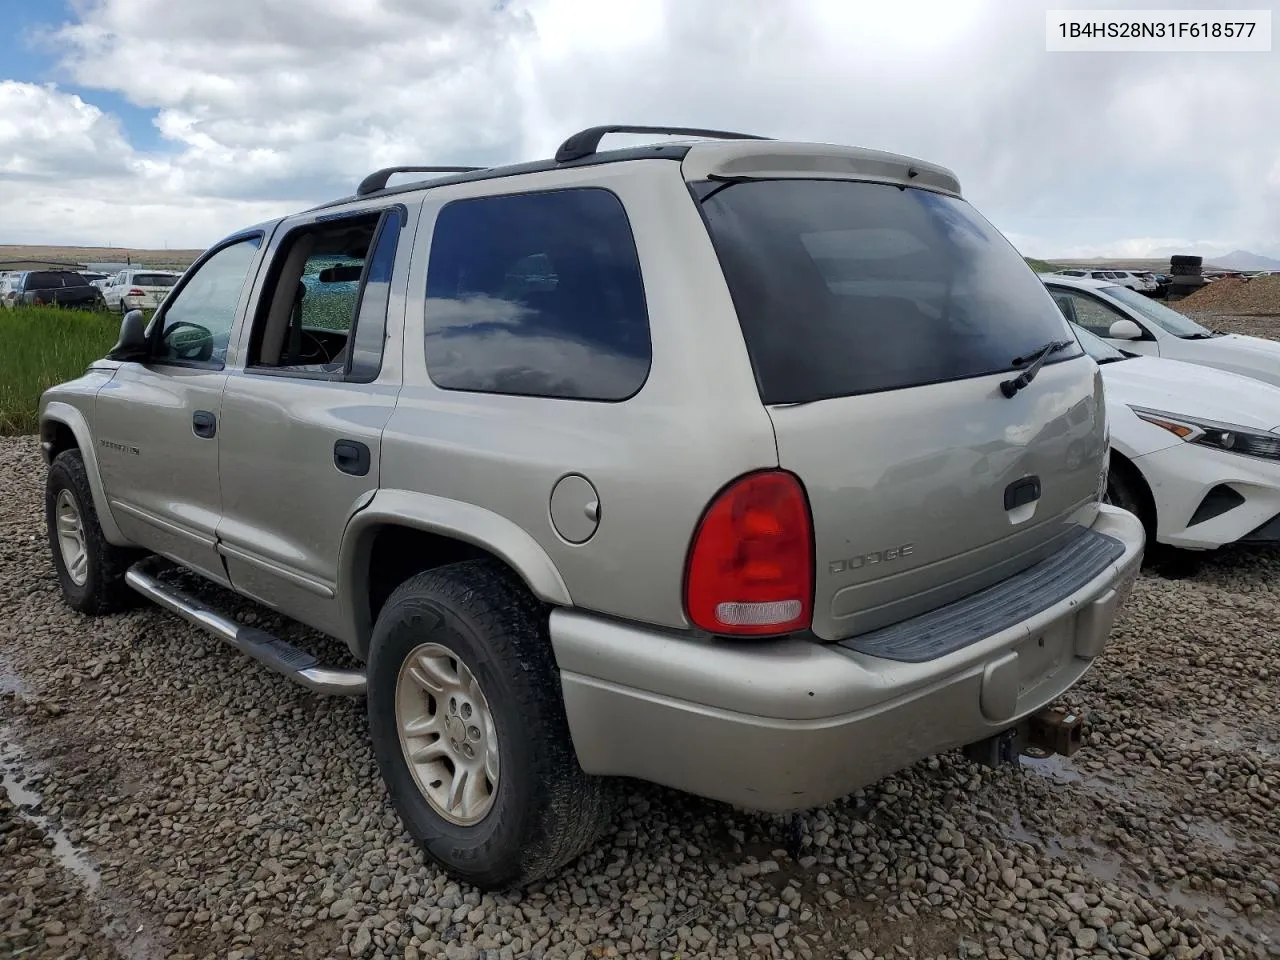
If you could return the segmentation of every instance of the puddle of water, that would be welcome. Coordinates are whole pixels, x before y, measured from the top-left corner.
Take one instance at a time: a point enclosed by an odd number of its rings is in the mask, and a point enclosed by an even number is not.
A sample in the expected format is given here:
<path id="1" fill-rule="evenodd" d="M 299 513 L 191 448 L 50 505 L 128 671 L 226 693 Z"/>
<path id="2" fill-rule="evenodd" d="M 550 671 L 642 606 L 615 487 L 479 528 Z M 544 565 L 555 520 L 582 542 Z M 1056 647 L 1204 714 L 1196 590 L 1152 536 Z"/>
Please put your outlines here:
<path id="1" fill-rule="evenodd" d="M 1052 859 L 1074 861 L 1086 872 L 1101 881 L 1120 888 L 1131 889 L 1152 900 L 1162 900 L 1172 906 L 1181 907 L 1193 921 L 1221 940 L 1230 937 L 1238 941 L 1267 944 L 1280 941 L 1280 926 L 1248 916 L 1226 916 L 1222 902 L 1210 894 L 1179 887 L 1167 888 L 1141 879 L 1130 864 L 1116 852 L 1104 846 L 1095 846 L 1077 838 L 1061 834 L 1038 835 L 1027 828 L 1016 810 L 1012 822 L 1005 827 L 1005 833 L 1011 840 L 1029 844 L 1043 851 Z M 1236 841 L 1219 828 L 1205 825 L 1204 832 L 1220 836 L 1233 848 Z"/>
<path id="2" fill-rule="evenodd" d="M 0 695 L 7 694 L 20 694 L 25 692 L 26 688 L 20 677 L 14 671 L 8 661 L 0 656 Z"/>
<path id="3" fill-rule="evenodd" d="M 1208 841 L 1220 848 L 1225 852 L 1231 852 L 1237 850 L 1238 842 L 1224 827 L 1216 823 L 1205 821 L 1191 821 L 1184 824 L 1185 828 L 1189 834 Z"/>
<path id="4" fill-rule="evenodd" d="M 17 809 L 17 814 L 30 822 L 45 836 L 52 840 L 54 857 L 78 879 L 91 894 L 97 894 L 101 885 L 101 875 L 84 853 L 77 849 L 65 832 L 40 814 L 33 811 L 43 803 L 41 795 L 23 785 L 19 780 L 20 765 L 18 753 L 13 747 L 0 747 L 0 768 L 3 789 Z"/>

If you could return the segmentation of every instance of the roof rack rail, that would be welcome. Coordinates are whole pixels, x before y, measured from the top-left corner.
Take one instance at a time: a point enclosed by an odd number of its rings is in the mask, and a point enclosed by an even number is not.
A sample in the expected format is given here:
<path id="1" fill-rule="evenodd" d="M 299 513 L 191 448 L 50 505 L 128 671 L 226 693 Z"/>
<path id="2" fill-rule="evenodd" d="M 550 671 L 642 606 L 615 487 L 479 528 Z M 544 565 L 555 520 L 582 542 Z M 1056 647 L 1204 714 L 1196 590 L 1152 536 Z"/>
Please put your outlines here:
<path id="1" fill-rule="evenodd" d="M 485 168 L 470 166 L 396 166 L 380 169 L 370 174 L 363 179 L 358 186 L 356 192 L 356 196 L 363 196 L 376 192 L 385 188 L 390 177 L 397 173 L 411 173 L 415 172 L 430 173 L 461 173 L 474 172 Z"/>
<path id="2" fill-rule="evenodd" d="M 596 153 L 602 138 L 607 134 L 616 133 L 651 134 L 689 136 L 731 140 L 767 140 L 772 138 L 756 135 L 726 131 L 694 128 L 650 126 L 616 125 L 603 125 L 585 129 L 570 136 L 558 148 L 555 155 L 556 162 L 563 163 L 584 158 Z"/>

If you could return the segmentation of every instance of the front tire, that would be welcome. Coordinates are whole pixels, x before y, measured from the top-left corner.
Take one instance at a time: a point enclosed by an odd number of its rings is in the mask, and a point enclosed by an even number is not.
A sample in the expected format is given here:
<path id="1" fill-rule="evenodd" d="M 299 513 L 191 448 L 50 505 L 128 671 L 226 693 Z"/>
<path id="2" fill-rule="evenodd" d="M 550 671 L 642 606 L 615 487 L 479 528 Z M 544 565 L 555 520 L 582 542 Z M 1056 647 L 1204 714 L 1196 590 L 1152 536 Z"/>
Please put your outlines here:
<path id="1" fill-rule="evenodd" d="M 416 574 L 393 592 L 377 618 L 369 657 L 367 706 L 374 752 L 392 800 L 407 829 L 429 857 L 459 879 L 485 889 L 515 888 L 547 876 L 592 847 L 608 824 L 613 809 L 611 783 L 582 772 L 572 746 L 548 634 L 546 611 L 509 570 L 494 561 L 477 559 Z"/>
<path id="2" fill-rule="evenodd" d="M 45 509 L 47 533 L 54 565 L 64 599 L 74 609 L 90 615 L 101 615 L 127 609 L 138 597 L 124 582 L 125 573 L 130 565 L 143 555 L 140 551 L 118 547 L 108 542 L 102 532 L 82 456 L 78 449 L 68 449 L 59 454 L 50 465 L 46 480 Z"/>

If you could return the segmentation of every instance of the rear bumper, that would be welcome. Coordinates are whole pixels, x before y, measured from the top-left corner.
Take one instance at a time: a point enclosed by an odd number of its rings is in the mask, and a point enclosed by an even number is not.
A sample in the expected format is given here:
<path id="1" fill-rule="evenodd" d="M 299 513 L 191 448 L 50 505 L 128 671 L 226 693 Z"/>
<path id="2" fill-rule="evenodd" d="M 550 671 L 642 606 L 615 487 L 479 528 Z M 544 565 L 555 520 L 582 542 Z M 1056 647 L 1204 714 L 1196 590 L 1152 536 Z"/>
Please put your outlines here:
<path id="1" fill-rule="evenodd" d="M 560 670 L 568 720 L 579 762 L 588 773 L 636 777 L 714 799 L 768 812 L 806 808 L 836 799 L 925 757 L 994 735 L 1058 698 L 1080 678 L 1103 649 L 1117 611 L 1138 572 L 1144 545 L 1141 524 L 1128 513 L 1104 506 L 1092 529 L 1122 543 L 1124 552 L 1068 597 L 1008 628 L 936 659 L 913 663 L 888 660 L 796 637 L 756 642 L 717 642 L 677 636 L 561 608 L 551 614 L 551 637 Z"/>

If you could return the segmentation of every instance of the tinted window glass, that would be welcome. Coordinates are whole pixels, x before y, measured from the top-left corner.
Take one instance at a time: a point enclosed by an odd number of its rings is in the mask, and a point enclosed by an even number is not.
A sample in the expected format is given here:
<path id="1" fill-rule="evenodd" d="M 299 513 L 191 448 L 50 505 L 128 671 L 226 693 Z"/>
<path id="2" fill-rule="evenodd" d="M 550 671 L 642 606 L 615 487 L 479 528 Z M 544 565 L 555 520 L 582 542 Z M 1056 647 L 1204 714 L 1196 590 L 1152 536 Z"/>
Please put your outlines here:
<path id="1" fill-rule="evenodd" d="M 622 400 L 636 393 L 647 377 L 651 356 L 650 337 L 637 252 L 623 206 L 613 193 L 596 187 L 540 193 L 461 200 L 447 204 L 437 217 L 428 269 L 426 315 L 426 355 L 429 374 L 437 385 L 450 389 L 595 400 Z"/>
<path id="2" fill-rule="evenodd" d="M 163 327 L 155 356 L 158 361 L 175 360 L 224 362 L 239 299 L 261 238 L 255 236 L 229 245 L 219 250 L 201 265 L 181 289 L 169 299 L 163 317 Z"/>
<path id="3" fill-rule="evenodd" d="M 33 290 L 56 289 L 69 286 L 87 286 L 89 282 L 78 274 L 72 273 L 50 272 L 33 272 L 27 275 L 25 289 L 29 291 Z"/>
<path id="4" fill-rule="evenodd" d="M 156 274 L 141 273 L 133 275 L 132 283 L 139 286 L 164 287 L 172 287 L 176 282 L 178 277 L 167 274 Z"/>
<path id="5" fill-rule="evenodd" d="M 384 346 L 389 293 L 394 261 L 402 224 L 399 210 L 391 210 L 384 220 L 369 264 L 352 346 L 349 373 L 351 379 L 366 381 L 376 379 L 381 366 Z"/>
<path id="6" fill-rule="evenodd" d="M 1011 370 L 1013 358 L 1028 355 L 1051 340 L 1075 339 L 1042 283 L 1005 239 L 964 201 L 918 189 L 844 181 L 776 180 L 733 183 L 709 194 L 702 205 L 737 311 L 765 403 L 802 402 L 953 380 Z M 1081 355 L 1078 345 L 1052 355 L 1051 363 Z"/>

